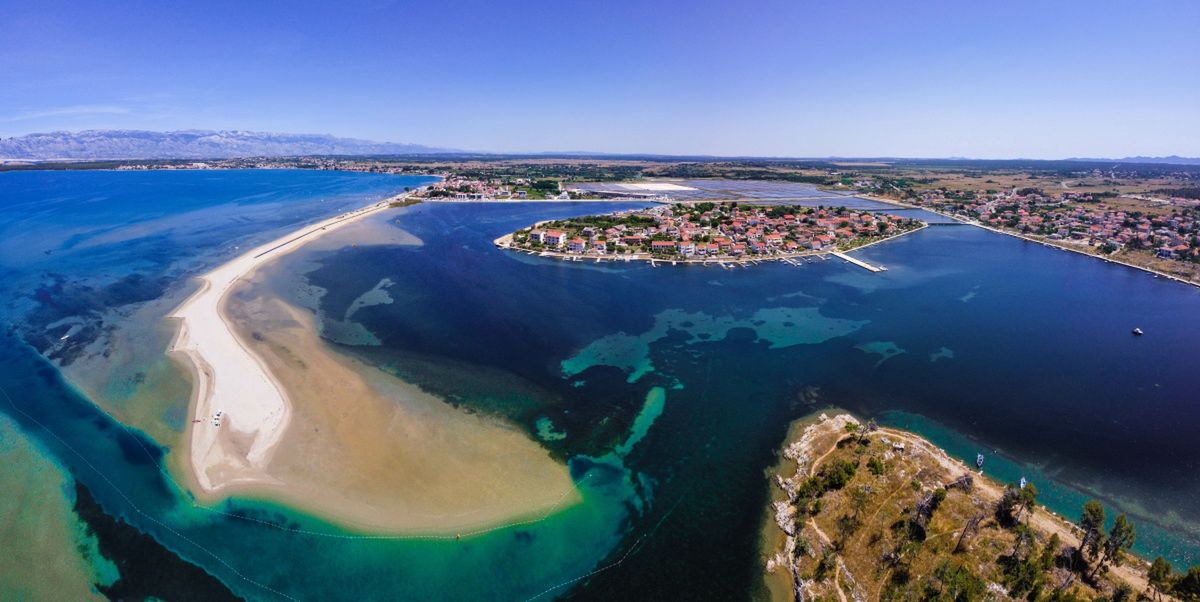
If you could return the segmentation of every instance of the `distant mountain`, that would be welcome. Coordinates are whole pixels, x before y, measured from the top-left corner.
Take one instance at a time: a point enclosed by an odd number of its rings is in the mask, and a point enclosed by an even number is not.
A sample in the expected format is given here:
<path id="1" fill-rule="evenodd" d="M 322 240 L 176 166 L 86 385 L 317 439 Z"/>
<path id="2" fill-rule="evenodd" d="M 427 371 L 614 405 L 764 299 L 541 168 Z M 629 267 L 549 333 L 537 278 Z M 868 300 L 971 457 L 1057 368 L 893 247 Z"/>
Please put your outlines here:
<path id="1" fill-rule="evenodd" d="M 1176 155 L 1158 157 L 1140 156 L 1126 157 L 1117 159 L 1105 158 L 1079 158 L 1067 159 L 1073 161 L 1096 161 L 1103 162 L 1108 161 L 1126 163 L 1168 164 L 1173 165 L 1200 165 L 1200 158 L 1181 157 Z"/>
<path id="2" fill-rule="evenodd" d="M 455 151 L 412 144 L 386 143 L 321 135 L 268 133 L 239 131 L 215 131 L 195 130 L 168 132 L 129 130 L 88 130 L 77 132 L 56 132 L 31 134 L 19 137 L 0 139 L 0 160 L 19 160 L 36 161 L 59 160 L 144 159 L 204 159 L 322 155 L 390 155 L 439 153 Z"/>
<path id="3" fill-rule="evenodd" d="M 1120 160 L 1124 162 L 1139 163 L 1155 163 L 1181 165 L 1200 165 L 1200 158 L 1194 157 L 1182 157 L 1175 155 L 1170 156 L 1156 157 L 1147 157 L 1143 156 L 1127 157 Z"/>

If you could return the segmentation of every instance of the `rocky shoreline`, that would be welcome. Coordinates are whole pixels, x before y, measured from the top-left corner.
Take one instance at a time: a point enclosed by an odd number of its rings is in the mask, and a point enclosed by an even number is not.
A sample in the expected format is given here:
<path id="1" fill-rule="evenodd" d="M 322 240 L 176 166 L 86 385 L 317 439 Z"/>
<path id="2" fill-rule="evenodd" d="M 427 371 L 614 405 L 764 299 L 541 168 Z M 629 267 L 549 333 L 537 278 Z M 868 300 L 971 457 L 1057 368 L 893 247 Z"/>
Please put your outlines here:
<path id="1" fill-rule="evenodd" d="M 1088 596 L 1111 595 L 1118 589 L 1147 592 L 1149 562 L 1125 552 L 1125 562 L 1110 563 L 1080 549 L 1084 535 L 1077 525 L 1032 502 L 1009 523 L 1000 518 L 1004 500 L 1024 489 L 997 483 L 917 435 L 860 421 L 849 413 L 821 414 L 794 422 L 780 461 L 770 479 L 775 491 L 769 512 L 771 522 L 784 536 L 781 546 L 765 532 L 763 555 L 768 585 L 774 599 L 801 600 L 836 597 L 842 602 L 877 599 L 890 588 L 938 585 L 945 581 L 938 571 L 965 571 L 977 586 L 1001 599 L 1012 594 L 1011 565 L 1041 553 L 1048 563 L 1038 574 L 1040 587 Z M 903 574 L 904 582 L 898 586 L 895 576 Z M 1019 559 L 1016 550 L 1026 549 Z"/>

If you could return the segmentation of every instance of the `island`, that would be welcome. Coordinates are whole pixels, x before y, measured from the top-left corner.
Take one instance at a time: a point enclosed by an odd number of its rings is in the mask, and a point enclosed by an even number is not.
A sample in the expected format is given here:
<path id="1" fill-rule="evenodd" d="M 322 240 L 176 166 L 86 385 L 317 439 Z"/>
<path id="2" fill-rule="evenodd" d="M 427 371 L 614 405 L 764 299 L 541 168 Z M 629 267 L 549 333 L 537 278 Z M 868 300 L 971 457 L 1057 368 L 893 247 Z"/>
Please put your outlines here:
<path id="1" fill-rule="evenodd" d="M 927 226 L 919 220 L 881 213 L 849 209 L 844 207 L 814 207 L 795 205 L 760 205 L 735 202 L 666 203 L 652 207 L 542 222 L 496 239 L 498 247 L 564 259 L 593 258 L 597 260 L 662 260 L 674 263 L 716 263 L 725 265 L 766 260 L 787 260 L 795 257 L 849 251 L 909 233 Z M 882 269 L 861 264 L 874 272 Z"/>

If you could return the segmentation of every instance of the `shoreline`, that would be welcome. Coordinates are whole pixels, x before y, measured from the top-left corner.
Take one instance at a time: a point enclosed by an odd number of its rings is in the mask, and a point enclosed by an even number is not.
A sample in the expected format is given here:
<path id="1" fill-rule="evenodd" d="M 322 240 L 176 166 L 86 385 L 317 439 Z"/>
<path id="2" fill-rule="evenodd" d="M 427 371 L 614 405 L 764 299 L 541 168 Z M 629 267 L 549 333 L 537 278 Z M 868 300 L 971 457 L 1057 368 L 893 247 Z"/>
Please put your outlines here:
<path id="1" fill-rule="evenodd" d="M 225 301 L 234 286 L 264 265 L 295 250 L 325 234 L 390 207 L 391 203 L 409 197 L 410 192 L 393 196 L 303 227 L 257 247 L 200 276 L 201 286 L 165 317 L 178 324 L 176 334 L 168 348 L 168 354 L 187 367 L 193 377 L 193 389 L 183 441 L 188 453 L 188 476 L 203 497 L 212 496 L 234 485 L 274 482 L 264 471 L 290 420 L 291 405 L 283 388 L 264 363 L 235 333 L 225 313 Z"/>
<path id="2" fill-rule="evenodd" d="M 201 276 L 201 287 L 168 315 L 178 328 L 167 353 L 190 371 L 193 381 L 189 420 L 182 440 L 188 451 L 178 459 L 186 484 L 202 508 L 232 497 L 280 504 L 303 514 L 337 524 L 351 532 L 380 537 L 450 539 L 471 537 L 515 525 L 532 524 L 583 499 L 567 468 L 517 427 L 458 410 L 417 387 L 324 349 L 312 317 L 261 287 L 272 262 L 332 233 L 397 205 L 412 193 L 396 195 L 301 228 L 255 248 Z"/>
<path id="3" fill-rule="evenodd" d="M 314 315 L 279 296 L 266 281 L 269 267 L 235 288 L 226 313 L 235 331 L 265 363 L 289 394 L 293 412 L 290 422 L 267 469 L 271 481 L 235 486 L 226 495 L 272 502 L 374 537 L 453 539 L 486 533 L 517 524 L 532 524 L 582 499 L 564 464 L 556 461 L 519 426 L 450 406 L 444 400 L 359 359 L 326 348 Z"/>
<path id="4" fill-rule="evenodd" d="M 824 260 L 841 253 L 849 253 L 911 234 L 927 228 L 930 224 L 923 224 L 916 228 L 885 237 L 848 249 L 811 250 L 793 253 L 737 257 L 695 258 L 682 258 L 658 257 L 648 253 L 601 255 L 574 253 L 559 251 L 539 251 L 514 247 L 512 243 L 513 232 L 506 234 L 493 240 L 493 245 L 503 250 L 524 253 L 535 256 L 571 262 L 588 262 L 601 263 L 605 262 L 624 263 L 646 261 L 656 268 L 658 263 L 669 264 L 673 266 L 680 264 L 689 265 L 728 267 L 738 265 L 744 267 L 748 264 L 779 261 L 787 263 L 791 259 L 802 259 L 808 257 L 819 257 Z M 540 222 L 533 225 L 534 229 L 544 222 Z"/>
<path id="5" fill-rule="evenodd" d="M 808 518 L 793 505 L 794 492 L 801 482 L 816 473 L 821 462 L 840 448 L 842 443 L 854 436 L 845 429 L 847 424 L 866 424 L 850 413 L 830 406 L 794 420 L 782 445 L 777 463 L 765 472 L 770 483 L 769 505 L 763 520 L 760 554 L 765 566 L 763 581 L 774 601 L 804 597 L 816 583 L 805 579 L 800 570 L 796 545 L 809 531 L 822 546 L 831 546 L 830 536 L 821 530 L 813 518 Z M 946 475 L 945 484 L 962 475 L 970 475 L 974 480 L 976 492 L 989 504 L 995 504 L 1002 496 L 1004 485 L 963 462 L 918 434 L 890 427 L 880 426 L 871 435 L 902 445 L 900 453 L 928 458 L 929 462 Z M 1055 533 L 1067 546 L 1078 546 L 1080 533 L 1079 527 L 1038 502 L 1026 523 L 1047 537 Z M 1128 551 L 1126 563 L 1110 567 L 1110 576 L 1128 583 L 1143 592 L 1147 587 L 1148 560 Z M 845 560 L 837 553 L 833 584 L 840 594 L 839 576 L 853 590 L 859 588 Z"/>
<path id="6" fill-rule="evenodd" d="M 545 204 L 562 203 L 636 203 L 641 202 L 661 204 L 668 204 L 673 202 L 643 198 L 622 198 L 618 197 L 608 198 L 580 199 L 464 199 L 419 197 L 422 202 L 436 204 L 514 204 L 537 203 Z"/>
<path id="7" fill-rule="evenodd" d="M 1139 265 L 1120 259 L 1093 254 L 1081 249 L 1038 238 L 1028 235 L 989 226 L 964 217 L 946 213 L 930 208 L 906 203 L 892 199 L 888 199 L 871 195 L 860 195 L 863 198 L 905 208 L 923 210 L 955 221 L 962 224 L 973 226 L 992 232 L 1009 236 L 1029 242 L 1083 255 L 1110 263 L 1114 263 L 1135 269 L 1183 284 L 1200 288 L 1200 281 L 1193 281 L 1149 267 Z"/>

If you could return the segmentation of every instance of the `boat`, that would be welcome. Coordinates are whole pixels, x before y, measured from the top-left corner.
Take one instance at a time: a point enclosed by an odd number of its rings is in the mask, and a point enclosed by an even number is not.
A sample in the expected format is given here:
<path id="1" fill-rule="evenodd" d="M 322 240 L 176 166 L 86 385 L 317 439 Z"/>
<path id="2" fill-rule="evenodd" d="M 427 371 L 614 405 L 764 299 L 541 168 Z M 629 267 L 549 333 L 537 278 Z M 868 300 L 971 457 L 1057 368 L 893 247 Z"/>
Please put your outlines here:
<path id="1" fill-rule="evenodd" d="M 979 453 L 977 453 L 976 459 L 975 463 L 976 463 L 977 468 L 982 468 L 984 462 L 984 458 L 983 454 Z"/>
<path id="2" fill-rule="evenodd" d="M 1137 328 L 1136 327 L 1132 330 L 1132 334 L 1136 336 L 1141 336 L 1144 334 L 1142 330 L 1143 329 Z"/>
<path id="3" fill-rule="evenodd" d="M 1019 486 L 1020 490 L 1025 488 L 1027 484 L 1027 479 L 1023 476 L 1022 476 L 1019 482 Z"/>

